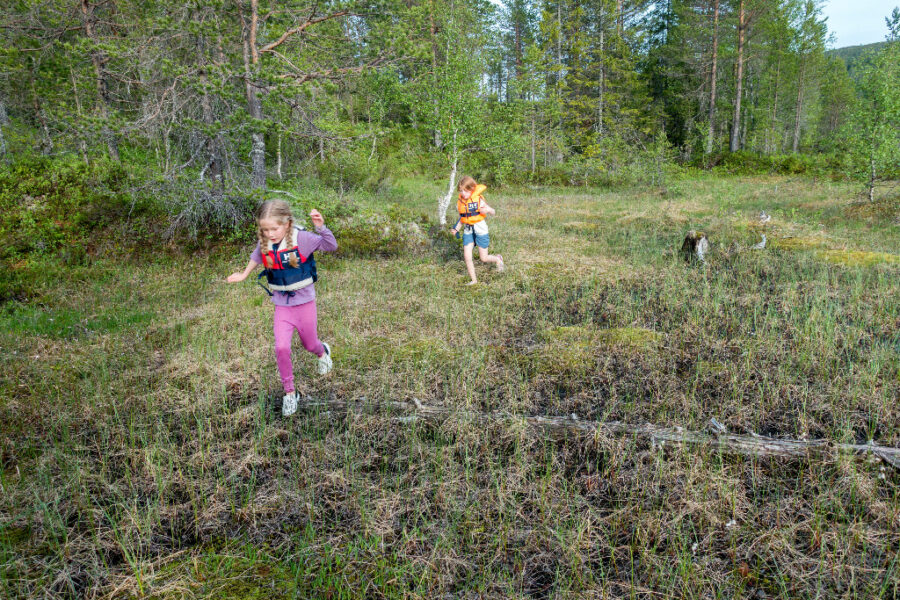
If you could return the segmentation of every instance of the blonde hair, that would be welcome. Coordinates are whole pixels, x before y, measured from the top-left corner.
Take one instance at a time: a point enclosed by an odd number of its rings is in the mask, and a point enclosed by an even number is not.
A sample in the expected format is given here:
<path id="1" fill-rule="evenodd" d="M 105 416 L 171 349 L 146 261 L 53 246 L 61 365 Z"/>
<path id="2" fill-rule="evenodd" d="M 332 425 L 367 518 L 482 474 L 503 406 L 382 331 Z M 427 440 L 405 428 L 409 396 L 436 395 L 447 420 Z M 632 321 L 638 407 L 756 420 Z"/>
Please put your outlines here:
<path id="1" fill-rule="evenodd" d="M 458 184 L 458 190 L 459 192 L 471 190 L 475 188 L 477 184 L 476 180 L 470 176 L 466 176 L 462 177 Z"/>
<path id="2" fill-rule="evenodd" d="M 295 224 L 290 205 L 286 201 L 279 199 L 274 199 L 264 202 L 257 211 L 256 217 L 258 225 L 258 237 L 261 251 L 265 252 L 269 247 L 269 240 L 267 240 L 261 227 L 259 227 L 259 222 L 264 219 L 271 219 L 277 222 L 279 225 L 288 224 L 288 229 L 285 237 L 289 242 L 294 239 L 294 230 Z M 289 258 L 290 265 L 295 268 L 299 266 L 299 261 L 296 254 L 291 254 Z"/>

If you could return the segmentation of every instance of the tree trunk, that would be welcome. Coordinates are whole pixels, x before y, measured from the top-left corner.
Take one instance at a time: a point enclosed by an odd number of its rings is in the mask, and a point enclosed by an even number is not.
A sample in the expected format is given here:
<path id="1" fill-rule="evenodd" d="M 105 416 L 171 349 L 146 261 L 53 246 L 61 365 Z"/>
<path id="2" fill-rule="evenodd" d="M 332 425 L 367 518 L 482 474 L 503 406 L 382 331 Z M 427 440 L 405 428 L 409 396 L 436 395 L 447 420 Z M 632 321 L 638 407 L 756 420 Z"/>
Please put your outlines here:
<path id="1" fill-rule="evenodd" d="M 515 15 L 514 33 L 515 39 L 514 43 L 515 47 L 515 76 L 518 77 L 521 75 L 522 61 L 522 44 L 521 35 L 520 14 Z"/>
<path id="2" fill-rule="evenodd" d="M 251 0 L 251 16 L 249 25 L 244 21 L 242 13 L 244 76 L 249 115 L 254 122 L 252 123 L 253 131 L 251 135 L 251 184 L 253 189 L 266 190 L 265 144 L 263 132 L 259 130 L 263 116 L 257 87 L 253 81 L 258 61 L 258 54 L 256 50 L 256 30 L 258 23 L 258 5 L 257 0 Z M 242 2 L 238 2 L 238 8 L 242 12 Z"/>
<path id="3" fill-rule="evenodd" d="M 799 149 L 800 133 L 800 124 L 802 111 L 805 64 L 802 55 L 801 60 L 798 84 L 798 93 L 796 105 L 792 149 L 792 153 L 797 153 Z"/>
<path id="4" fill-rule="evenodd" d="M 729 149 L 732 152 L 737 152 L 740 147 L 740 128 L 742 91 L 743 81 L 743 60 L 746 29 L 746 16 L 744 0 L 740 0 L 738 20 L 738 39 L 736 73 L 736 83 L 735 104 L 734 108 Z"/>
<path id="5" fill-rule="evenodd" d="M 620 39 L 623 35 L 624 25 L 624 21 L 623 0 L 616 0 L 617 11 L 616 15 L 617 33 Z"/>
<path id="6" fill-rule="evenodd" d="M 779 96 L 780 72 L 780 56 L 776 63 L 772 113 L 771 122 L 768 128 L 766 146 L 766 153 L 769 154 L 773 153 L 773 149 L 770 144 L 768 137 L 771 134 L 774 138 L 774 135 L 777 131 L 777 111 Z M 774 144 L 774 140 L 770 143 Z"/>
<path id="7" fill-rule="evenodd" d="M 556 84 L 557 110 L 559 114 L 558 121 L 559 134 L 562 135 L 562 116 L 560 108 L 561 102 L 562 59 L 562 54 L 561 49 L 562 45 L 563 29 L 561 18 L 561 10 L 562 0 L 557 0 L 557 24 L 558 28 L 557 45 L 557 65 Z"/>
<path id="8" fill-rule="evenodd" d="M 533 175 L 536 169 L 535 138 L 536 137 L 535 130 L 535 121 L 536 119 L 534 106 L 532 106 L 531 123 L 531 174 Z"/>
<path id="9" fill-rule="evenodd" d="M 283 180 L 282 171 L 282 134 L 279 129 L 277 136 L 276 164 L 276 173 L 279 180 Z"/>
<path id="10" fill-rule="evenodd" d="M 0 159 L 6 160 L 7 147 L 3 130 L 3 126 L 7 124 L 8 118 L 4 102 L 0 98 Z"/>
<path id="11" fill-rule="evenodd" d="M 207 131 L 204 135 L 207 161 L 201 173 L 201 180 L 207 171 L 214 186 L 218 185 L 220 189 L 224 188 L 222 179 L 223 171 L 221 154 L 220 150 L 221 146 L 219 135 L 210 135 Z M 204 40 L 201 36 L 198 40 L 198 51 L 200 66 L 199 75 L 202 91 L 200 100 L 203 122 L 210 129 L 216 126 L 211 102 L 208 91 L 209 87 L 206 68 L 206 56 Z"/>
<path id="12" fill-rule="evenodd" d="M 435 21 L 435 6 L 433 1 L 430 6 L 429 15 L 429 29 L 431 40 L 431 50 L 432 78 L 435 83 L 437 80 L 437 71 L 438 67 L 437 60 L 438 51 L 437 34 L 437 25 Z M 437 97 L 438 91 L 435 86 L 431 91 L 433 100 L 433 110 L 435 123 L 440 123 L 440 114 L 439 105 Z M 432 142 L 434 147 L 439 150 L 443 148 L 443 142 L 441 132 L 437 125 L 432 133 Z"/>
<path id="13" fill-rule="evenodd" d="M 605 32 L 602 28 L 602 24 L 601 23 L 600 38 L 600 44 L 599 71 L 598 94 L 597 132 L 599 137 L 603 135 L 603 119 L 604 97 L 605 78 L 604 59 L 604 36 Z"/>
<path id="14" fill-rule="evenodd" d="M 714 9 L 714 22 L 710 84 L 710 93 L 708 117 L 708 131 L 705 150 L 707 155 L 712 153 L 714 137 L 717 78 L 718 29 L 719 7 L 719 0 L 715 0 Z"/>
<path id="15" fill-rule="evenodd" d="M 868 200 L 873 203 L 874 200 L 874 193 L 876 177 L 876 164 L 875 157 L 873 152 L 870 157 L 870 173 L 868 183 Z"/>
<path id="16" fill-rule="evenodd" d="M 453 157 L 447 193 L 439 202 L 439 212 L 438 216 L 440 226 L 447 226 L 446 212 L 452 201 L 453 195 L 455 190 L 455 186 L 458 167 L 458 153 L 456 143 L 456 131 L 454 131 L 452 142 L 452 157 Z"/>
<path id="17" fill-rule="evenodd" d="M 107 144 L 109 154 L 115 161 L 120 161 L 117 139 L 109 125 L 109 106 L 110 102 L 107 82 L 104 65 L 108 59 L 100 50 L 91 50 L 91 61 L 94 69 L 98 100 L 97 107 L 102 123 L 102 134 Z M 85 35 L 92 44 L 96 44 L 94 26 L 94 18 L 93 11 L 95 6 L 90 4 L 89 0 L 81 0 L 81 7 Z"/>
<path id="18" fill-rule="evenodd" d="M 80 101 L 77 85 L 77 81 L 74 73 L 74 69 L 70 65 L 70 77 L 73 89 L 73 96 L 76 106 L 76 114 L 79 124 L 77 130 L 79 131 L 78 142 L 83 161 L 87 165 L 89 161 L 87 151 L 87 144 L 83 134 L 83 130 L 80 124 L 82 120 L 82 107 Z"/>
<path id="19" fill-rule="evenodd" d="M 49 126 L 38 95 L 33 74 L 31 80 L 32 102 L 36 117 L 40 125 L 42 134 L 41 147 L 41 154 L 48 155 L 53 151 L 53 141 L 49 130 Z"/>

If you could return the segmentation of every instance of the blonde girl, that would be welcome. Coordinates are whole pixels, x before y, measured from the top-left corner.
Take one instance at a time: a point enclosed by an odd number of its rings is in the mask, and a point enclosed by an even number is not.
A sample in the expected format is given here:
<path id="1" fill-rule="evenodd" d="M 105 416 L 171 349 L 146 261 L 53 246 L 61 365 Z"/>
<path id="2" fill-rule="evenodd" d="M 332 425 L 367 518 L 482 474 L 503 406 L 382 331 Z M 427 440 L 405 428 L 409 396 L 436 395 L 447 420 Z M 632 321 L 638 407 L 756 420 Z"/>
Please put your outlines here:
<path id="1" fill-rule="evenodd" d="M 309 215 L 317 233 L 307 232 L 296 224 L 288 203 L 282 200 L 271 200 L 262 204 L 257 213 L 258 231 L 258 242 L 245 269 L 230 275 L 226 281 L 230 283 L 243 281 L 261 263 L 265 270 L 259 277 L 266 276 L 269 286 L 267 290 L 275 307 L 273 324 L 276 361 L 284 391 L 282 410 L 283 416 L 291 416 L 296 410 L 300 395 L 295 390 L 291 351 L 291 343 L 294 331 L 298 333 L 304 348 L 318 357 L 317 373 L 325 375 L 333 368 L 330 345 L 319 341 L 317 334 L 317 311 L 314 286 L 317 276 L 313 253 L 317 251 L 332 252 L 338 248 L 333 233 L 325 226 L 323 216 L 315 209 Z"/>
<path id="2" fill-rule="evenodd" d="M 480 261 L 487 263 L 495 263 L 498 271 L 504 271 L 504 263 L 501 255 L 492 255 L 488 253 L 489 239 L 489 233 L 485 217 L 495 215 L 496 211 L 485 203 L 482 194 L 487 186 L 479 184 L 470 176 L 465 176 L 458 182 L 458 190 L 459 194 L 457 206 L 460 219 L 450 231 L 455 235 L 462 230 L 464 258 L 470 281 L 467 285 L 477 284 L 473 258 L 473 249 L 477 244 Z"/>

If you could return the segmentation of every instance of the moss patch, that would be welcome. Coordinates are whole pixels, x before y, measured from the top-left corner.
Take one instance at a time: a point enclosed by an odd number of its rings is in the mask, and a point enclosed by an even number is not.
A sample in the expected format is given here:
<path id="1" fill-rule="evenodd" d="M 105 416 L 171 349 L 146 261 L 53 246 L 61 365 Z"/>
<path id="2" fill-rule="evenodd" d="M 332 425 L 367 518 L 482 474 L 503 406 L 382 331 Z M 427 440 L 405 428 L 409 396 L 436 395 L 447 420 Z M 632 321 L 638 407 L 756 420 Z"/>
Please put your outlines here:
<path id="1" fill-rule="evenodd" d="M 888 253 L 851 250 L 823 250 L 816 253 L 818 256 L 831 263 L 852 266 L 860 266 L 865 267 L 880 264 L 900 264 L 900 256 Z"/>
<path id="2" fill-rule="evenodd" d="M 773 237 L 769 240 L 773 248 L 785 250 L 807 250 L 820 248 L 826 244 L 821 237 L 799 236 L 795 237 Z"/>
<path id="3" fill-rule="evenodd" d="M 249 546 L 242 549 L 228 549 L 222 552 L 207 550 L 188 556 L 182 556 L 165 565 L 154 573 L 131 577 L 132 594 L 128 598 L 176 599 L 185 597 L 184 588 L 191 589 L 190 597 L 229 600 L 267 600 L 286 599 L 296 597 L 297 588 L 294 575 L 285 565 L 267 556 L 262 555 Z"/>
<path id="4" fill-rule="evenodd" d="M 664 335 L 659 332 L 650 329 L 631 327 L 624 327 L 599 330 L 599 336 L 600 340 L 607 344 L 627 347 L 637 350 L 648 350 L 656 347 L 658 343 L 662 341 Z"/>

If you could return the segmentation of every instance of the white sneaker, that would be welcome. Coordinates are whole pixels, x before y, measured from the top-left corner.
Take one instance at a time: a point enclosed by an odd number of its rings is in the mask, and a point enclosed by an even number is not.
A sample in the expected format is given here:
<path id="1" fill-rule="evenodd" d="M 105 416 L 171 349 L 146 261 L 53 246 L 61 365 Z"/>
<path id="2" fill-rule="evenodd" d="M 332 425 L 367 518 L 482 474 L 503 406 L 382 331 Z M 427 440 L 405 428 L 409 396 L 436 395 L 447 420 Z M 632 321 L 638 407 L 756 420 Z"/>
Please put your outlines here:
<path id="1" fill-rule="evenodd" d="M 497 256 L 499 260 L 496 264 L 496 270 L 499 272 L 503 272 L 505 268 L 505 266 L 502 255 L 497 254 Z"/>
<path id="2" fill-rule="evenodd" d="M 300 398 L 299 392 L 295 391 L 283 396 L 282 411 L 282 415 L 286 417 L 292 415 L 296 412 Z"/>
<path id="3" fill-rule="evenodd" d="M 318 358 L 317 373 L 320 375 L 328 374 L 333 368 L 333 364 L 330 347 L 328 344 L 323 342 L 323 345 L 325 352 L 322 356 Z"/>

